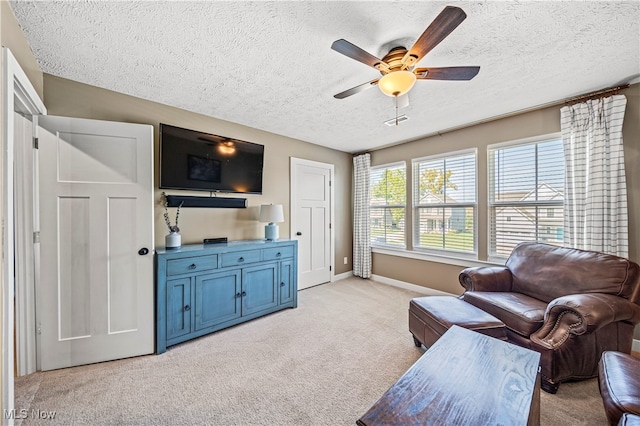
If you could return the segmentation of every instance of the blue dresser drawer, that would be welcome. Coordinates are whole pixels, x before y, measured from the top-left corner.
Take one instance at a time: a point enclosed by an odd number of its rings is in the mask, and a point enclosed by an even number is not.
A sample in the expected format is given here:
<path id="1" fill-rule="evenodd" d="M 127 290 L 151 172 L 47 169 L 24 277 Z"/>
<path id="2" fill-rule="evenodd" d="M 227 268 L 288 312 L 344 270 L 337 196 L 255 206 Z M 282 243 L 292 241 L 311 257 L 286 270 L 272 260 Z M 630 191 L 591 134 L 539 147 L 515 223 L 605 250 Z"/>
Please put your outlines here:
<path id="1" fill-rule="evenodd" d="M 250 250 L 248 251 L 225 253 L 221 254 L 221 265 L 224 269 L 224 267 L 234 266 L 257 262 L 261 261 L 261 250 Z"/>
<path id="2" fill-rule="evenodd" d="M 293 257 L 294 251 L 292 246 L 284 246 L 284 247 L 265 249 L 263 251 L 263 260 L 267 261 L 268 260 L 276 260 Z"/>
<path id="3" fill-rule="evenodd" d="M 180 259 L 168 260 L 167 263 L 167 275 L 170 276 L 196 272 L 208 270 L 217 269 L 217 255 L 206 255 L 208 256 L 203 256 Z"/>

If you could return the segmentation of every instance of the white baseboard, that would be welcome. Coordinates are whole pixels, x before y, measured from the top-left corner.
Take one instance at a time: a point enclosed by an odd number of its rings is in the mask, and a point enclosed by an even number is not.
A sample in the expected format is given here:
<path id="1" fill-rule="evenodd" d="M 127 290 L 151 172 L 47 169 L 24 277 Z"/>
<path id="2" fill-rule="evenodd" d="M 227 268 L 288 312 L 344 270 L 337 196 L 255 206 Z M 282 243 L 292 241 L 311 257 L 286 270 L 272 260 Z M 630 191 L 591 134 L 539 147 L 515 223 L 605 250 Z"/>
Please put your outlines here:
<path id="1" fill-rule="evenodd" d="M 337 281 L 343 279 L 349 278 L 349 277 L 353 276 L 353 271 L 347 271 L 347 272 L 336 275 L 334 275 L 331 281 Z"/>
<path id="2" fill-rule="evenodd" d="M 376 275 L 372 275 L 371 278 L 376 281 L 385 284 L 425 294 L 426 295 L 442 295 L 457 296 L 457 295 L 450 293 L 437 290 L 422 286 L 417 285 L 410 283 L 389 278 L 382 276 Z"/>
<path id="3" fill-rule="evenodd" d="M 457 295 L 433 289 L 426 287 L 420 286 L 406 282 L 393 279 L 382 276 L 376 275 L 372 275 L 371 278 L 376 281 L 385 284 L 429 295 L 452 295 L 457 296 Z M 632 351 L 636 352 L 640 352 L 640 340 L 634 338 L 632 345 Z"/>

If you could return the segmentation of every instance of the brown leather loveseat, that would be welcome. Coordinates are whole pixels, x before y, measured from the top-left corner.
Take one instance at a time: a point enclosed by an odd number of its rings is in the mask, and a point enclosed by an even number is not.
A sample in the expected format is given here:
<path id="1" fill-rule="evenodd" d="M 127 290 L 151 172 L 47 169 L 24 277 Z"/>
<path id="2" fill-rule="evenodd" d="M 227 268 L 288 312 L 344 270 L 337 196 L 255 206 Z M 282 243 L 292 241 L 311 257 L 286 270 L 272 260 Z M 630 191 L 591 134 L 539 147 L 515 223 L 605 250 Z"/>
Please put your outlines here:
<path id="1" fill-rule="evenodd" d="M 600 253 L 537 243 L 521 243 L 513 250 L 504 267 L 481 267 L 467 268 L 460 273 L 459 280 L 465 290 L 462 299 L 501 320 L 506 327 L 508 341 L 541 353 L 542 389 L 554 394 L 562 381 L 590 378 L 598 375 L 598 363 L 604 351 L 631 352 L 634 327 L 640 320 L 640 265 L 623 258 Z"/>

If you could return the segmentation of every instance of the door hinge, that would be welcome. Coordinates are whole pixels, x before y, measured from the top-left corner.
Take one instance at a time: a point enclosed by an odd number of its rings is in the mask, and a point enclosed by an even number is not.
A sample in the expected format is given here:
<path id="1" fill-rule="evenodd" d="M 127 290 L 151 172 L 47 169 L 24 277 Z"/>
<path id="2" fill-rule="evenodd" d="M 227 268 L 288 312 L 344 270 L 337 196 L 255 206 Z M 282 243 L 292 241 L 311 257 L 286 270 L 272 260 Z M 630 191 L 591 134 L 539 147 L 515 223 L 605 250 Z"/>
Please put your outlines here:
<path id="1" fill-rule="evenodd" d="M 329 223 L 329 229 L 332 229 L 332 225 L 333 224 Z"/>
<path id="2" fill-rule="evenodd" d="M 330 271 L 332 271 L 332 267 L 330 264 L 330 268 L 329 266 Z"/>
<path id="3" fill-rule="evenodd" d="M 35 231 L 34 233 L 33 231 L 33 243 L 40 243 L 40 233 L 39 231 Z"/>
<path id="4" fill-rule="evenodd" d="M 39 149 L 39 139 L 36 137 L 33 138 L 34 149 Z"/>

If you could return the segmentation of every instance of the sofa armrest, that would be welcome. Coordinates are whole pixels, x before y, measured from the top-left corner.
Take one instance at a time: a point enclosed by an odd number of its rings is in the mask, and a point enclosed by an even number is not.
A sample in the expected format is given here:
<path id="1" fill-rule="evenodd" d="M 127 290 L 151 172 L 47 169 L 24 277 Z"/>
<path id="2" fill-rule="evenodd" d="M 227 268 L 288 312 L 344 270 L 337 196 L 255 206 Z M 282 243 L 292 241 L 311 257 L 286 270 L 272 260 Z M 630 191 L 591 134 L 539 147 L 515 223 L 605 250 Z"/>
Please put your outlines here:
<path id="1" fill-rule="evenodd" d="M 548 349 L 553 349 L 560 346 L 572 335 L 579 335 L 591 333 L 611 323 L 625 321 L 634 325 L 640 322 L 640 307 L 626 299 L 615 295 L 598 293 L 586 293 L 569 295 L 557 298 L 549 303 L 546 310 L 543 326 L 530 337 L 532 341 Z"/>
<path id="2" fill-rule="evenodd" d="M 463 270 L 459 275 L 459 283 L 468 291 L 484 291 L 507 292 L 511 291 L 512 281 L 512 276 L 510 270 L 505 267 L 471 267 Z"/>

